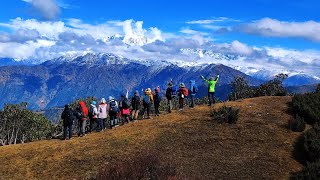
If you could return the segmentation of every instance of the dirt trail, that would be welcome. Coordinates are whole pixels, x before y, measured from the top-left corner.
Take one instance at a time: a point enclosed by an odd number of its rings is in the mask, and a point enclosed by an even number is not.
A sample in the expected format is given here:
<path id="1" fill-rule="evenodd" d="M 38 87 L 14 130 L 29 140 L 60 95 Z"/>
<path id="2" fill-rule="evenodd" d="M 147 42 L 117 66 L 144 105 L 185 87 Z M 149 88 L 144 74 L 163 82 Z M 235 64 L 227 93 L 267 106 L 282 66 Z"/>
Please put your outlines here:
<path id="1" fill-rule="evenodd" d="M 226 124 L 219 124 L 211 120 L 209 116 L 210 108 L 206 106 L 199 106 L 194 109 L 186 109 L 185 111 L 162 115 L 158 118 L 140 121 L 99 133 L 94 133 L 82 138 L 76 137 L 69 141 L 52 140 L 0 147 L 0 179 L 62 179 L 94 177 L 97 169 L 106 162 L 110 163 L 133 156 L 133 154 L 140 153 L 155 149 L 163 154 L 163 160 L 171 163 L 176 167 L 178 175 L 187 179 L 289 179 L 289 173 L 299 171 L 302 167 L 292 156 L 294 140 L 301 134 L 292 132 L 286 128 L 288 121 L 293 117 L 287 113 L 288 108 L 287 103 L 291 101 L 291 97 L 259 97 L 261 98 L 246 99 L 241 101 L 225 103 L 226 105 L 240 108 L 240 118 L 237 124 L 230 125 Z M 218 108 L 224 104 L 216 104 L 214 108 Z"/>

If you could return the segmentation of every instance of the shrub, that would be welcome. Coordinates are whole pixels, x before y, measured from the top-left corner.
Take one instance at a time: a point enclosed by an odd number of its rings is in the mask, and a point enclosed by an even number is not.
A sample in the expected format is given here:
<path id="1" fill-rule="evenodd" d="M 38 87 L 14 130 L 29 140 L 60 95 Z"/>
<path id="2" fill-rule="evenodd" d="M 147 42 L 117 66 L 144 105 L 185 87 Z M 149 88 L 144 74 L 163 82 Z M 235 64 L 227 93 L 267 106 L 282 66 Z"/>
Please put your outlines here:
<path id="1" fill-rule="evenodd" d="M 43 115 L 32 112 L 26 109 L 26 103 L 22 103 L 17 105 L 5 105 L 3 111 L 0 111 L 0 145 L 7 145 L 21 143 L 29 142 L 38 140 L 47 139 L 51 132 L 51 123 Z"/>
<path id="2" fill-rule="evenodd" d="M 304 118 L 299 116 L 297 113 L 296 116 L 294 120 L 292 122 L 291 120 L 289 126 L 292 131 L 296 132 L 300 132 L 304 131 L 305 127 L 305 125 Z"/>
<path id="3" fill-rule="evenodd" d="M 243 77 L 235 77 L 233 81 L 231 83 L 232 92 L 229 96 L 228 99 L 231 100 L 236 100 L 245 98 L 249 98 L 253 97 L 254 92 L 253 88 L 250 87 L 247 80 Z"/>
<path id="4" fill-rule="evenodd" d="M 303 147 L 305 155 L 306 155 L 307 161 L 312 162 L 319 161 L 320 159 L 320 127 L 313 127 L 304 134 L 303 143 Z"/>
<path id="5" fill-rule="evenodd" d="M 256 88 L 255 95 L 253 96 L 257 97 L 262 96 L 284 96 L 288 94 L 287 90 L 284 88 L 282 84 L 283 82 L 288 76 L 287 74 L 279 74 L 275 76 L 275 78 L 267 82 L 266 83 L 259 86 L 257 90 Z"/>
<path id="6" fill-rule="evenodd" d="M 215 120 L 219 122 L 220 123 L 231 123 L 229 124 L 236 123 L 238 121 L 239 115 L 239 109 L 236 109 L 232 107 L 223 106 L 217 110 L 213 110 L 210 115 Z"/>
<path id="7" fill-rule="evenodd" d="M 289 179 L 296 180 L 303 180 L 301 179 L 309 180 L 313 180 L 320 179 L 320 163 L 318 160 L 317 162 L 309 163 L 307 165 L 303 170 L 303 171 L 293 174 L 291 178 Z"/>
<path id="8" fill-rule="evenodd" d="M 114 180 L 135 179 L 150 179 L 154 180 L 171 179 L 176 179 L 175 177 L 176 175 L 175 168 L 171 167 L 168 165 L 161 165 L 158 153 L 153 152 L 151 153 L 142 153 L 130 160 L 124 161 L 119 162 L 111 164 L 106 164 L 106 166 L 100 169 L 97 175 L 96 179 L 101 180 Z"/>
<path id="9" fill-rule="evenodd" d="M 307 123 L 312 125 L 313 124 L 320 121 L 320 93 L 308 93 L 300 95 L 295 95 L 292 100 L 292 106 L 295 113 L 304 118 Z"/>

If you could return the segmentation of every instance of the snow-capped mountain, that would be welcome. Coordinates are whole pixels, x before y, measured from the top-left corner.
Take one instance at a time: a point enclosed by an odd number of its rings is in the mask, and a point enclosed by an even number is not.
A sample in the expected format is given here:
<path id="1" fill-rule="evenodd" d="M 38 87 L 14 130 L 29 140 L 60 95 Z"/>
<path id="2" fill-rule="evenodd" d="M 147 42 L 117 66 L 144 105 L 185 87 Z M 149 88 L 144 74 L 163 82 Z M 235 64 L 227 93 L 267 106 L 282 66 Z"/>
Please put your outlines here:
<path id="1" fill-rule="evenodd" d="M 253 64 L 252 66 L 244 65 L 240 63 L 235 63 L 245 57 L 231 53 L 218 53 L 212 50 L 202 49 L 181 48 L 179 53 L 191 57 L 197 57 L 192 61 L 184 60 L 167 60 L 145 59 L 129 59 L 125 57 L 119 56 L 109 53 L 95 53 L 89 50 L 81 52 L 69 52 L 62 56 L 43 63 L 46 64 L 51 64 L 68 62 L 69 63 L 75 63 L 79 65 L 95 66 L 112 64 L 123 65 L 133 63 L 150 67 L 155 71 L 159 70 L 171 65 L 175 65 L 187 69 L 195 68 L 200 69 L 211 64 L 221 64 L 226 65 L 242 72 L 252 77 L 265 81 L 272 79 L 276 74 L 283 73 L 290 75 L 285 85 L 295 85 L 293 86 L 317 83 L 320 78 L 313 76 L 306 76 L 304 72 L 299 72 L 282 68 L 270 68 Z M 41 60 L 20 60 L 16 64 L 14 59 L 10 59 L 10 63 L 7 59 L 0 60 L 0 66 L 11 65 L 40 64 Z M 130 40 L 120 35 L 116 35 L 108 38 L 108 41 L 119 40 L 123 41 Z M 131 44 L 139 43 L 139 36 L 131 36 L 133 37 Z M 129 41 L 126 43 L 130 44 Z"/>
<path id="2" fill-rule="evenodd" d="M 316 84 L 320 83 L 320 78 L 313 76 L 312 76 L 305 74 L 296 74 L 298 75 L 294 75 L 287 78 L 284 82 L 285 85 L 288 86 L 300 86 L 307 85 Z"/>
<path id="3" fill-rule="evenodd" d="M 220 73 L 217 96 L 221 99 L 226 98 L 230 91 L 229 83 L 237 76 L 242 76 L 246 78 L 251 85 L 260 85 L 262 82 L 229 67 L 219 64 L 213 64 L 202 66 L 189 66 L 191 67 L 180 66 L 166 61 L 156 60 L 133 60 L 111 54 L 105 53 L 96 54 L 94 53 L 89 53 L 79 56 L 64 56 L 33 66 L 15 66 L 0 67 L 0 93 L 1 95 L 0 104 L 11 103 L 28 102 L 30 108 L 36 109 L 40 109 L 59 106 L 69 103 L 78 98 L 90 96 L 103 97 L 113 96 L 118 97 L 123 90 L 128 89 L 131 93 L 135 90 L 140 90 L 149 87 L 153 88 L 159 86 L 165 90 L 168 80 L 173 79 L 176 84 L 182 82 L 188 84 L 189 79 L 195 79 L 201 89 L 197 95 L 204 96 L 206 93 L 206 84 L 201 80 L 200 75 L 208 77 L 214 76 Z"/>

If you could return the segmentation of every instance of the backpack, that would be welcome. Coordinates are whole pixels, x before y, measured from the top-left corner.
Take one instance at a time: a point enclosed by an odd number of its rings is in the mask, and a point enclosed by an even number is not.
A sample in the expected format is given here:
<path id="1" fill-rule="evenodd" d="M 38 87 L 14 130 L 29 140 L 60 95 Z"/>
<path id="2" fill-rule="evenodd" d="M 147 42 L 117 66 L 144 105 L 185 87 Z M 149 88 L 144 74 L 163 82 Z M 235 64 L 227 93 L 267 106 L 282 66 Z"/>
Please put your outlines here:
<path id="1" fill-rule="evenodd" d="M 116 103 L 116 101 L 112 100 L 114 101 L 110 101 L 110 106 L 109 111 L 111 112 L 118 113 L 119 112 L 119 108 Z"/>
<path id="2" fill-rule="evenodd" d="M 155 95 L 155 101 L 160 102 L 162 98 L 160 94 L 161 93 L 159 93 Z"/>
<path id="3" fill-rule="evenodd" d="M 172 89 L 171 93 L 171 97 L 173 97 L 177 96 L 177 87 L 173 86 L 175 87 L 172 87 L 171 91 Z"/>
<path id="4" fill-rule="evenodd" d="M 147 104 L 151 103 L 150 102 L 150 96 L 149 95 L 145 95 L 143 99 L 143 102 Z"/>
<path id="5" fill-rule="evenodd" d="M 92 118 L 94 115 L 94 110 L 92 106 L 90 104 L 90 107 L 88 113 L 89 118 Z"/>
<path id="6" fill-rule="evenodd" d="M 132 101 L 132 105 L 135 106 L 138 104 L 139 106 L 140 102 L 140 96 L 133 96 Z"/>
<path id="7" fill-rule="evenodd" d="M 72 124 L 74 119 L 74 113 L 72 109 L 70 109 L 65 112 L 65 117 L 64 118 L 65 122 L 69 123 L 67 124 Z"/>
<path id="8" fill-rule="evenodd" d="M 130 103 L 128 99 L 124 99 L 122 102 L 122 108 L 124 109 L 128 109 L 130 107 Z"/>
<path id="9" fill-rule="evenodd" d="M 195 83 L 193 86 L 192 93 L 194 94 L 198 92 L 198 87 Z"/>

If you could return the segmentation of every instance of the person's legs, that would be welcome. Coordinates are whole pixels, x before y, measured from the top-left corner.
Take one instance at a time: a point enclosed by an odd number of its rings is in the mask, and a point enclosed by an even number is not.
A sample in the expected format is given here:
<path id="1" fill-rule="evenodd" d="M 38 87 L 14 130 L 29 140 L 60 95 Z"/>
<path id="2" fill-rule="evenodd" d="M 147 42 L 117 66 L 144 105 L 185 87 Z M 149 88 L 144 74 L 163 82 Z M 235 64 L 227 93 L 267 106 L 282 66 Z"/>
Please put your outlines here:
<path id="1" fill-rule="evenodd" d="M 172 100 L 168 100 L 168 112 L 171 113 L 172 111 Z"/>
<path id="2" fill-rule="evenodd" d="M 216 103 L 215 98 L 215 92 L 213 92 L 211 93 L 213 105 L 214 104 Z"/>
<path id="3" fill-rule="evenodd" d="M 131 117 L 133 121 L 135 119 L 135 115 L 136 111 L 134 108 L 131 113 Z"/>
<path id="4" fill-rule="evenodd" d="M 158 115 L 160 114 L 159 109 L 159 104 L 160 106 L 159 102 L 155 102 L 154 104 L 155 108 L 155 114 Z"/>
<path id="5" fill-rule="evenodd" d="M 211 94 L 212 93 L 208 92 L 208 98 L 209 104 L 208 104 L 210 107 L 212 103 L 211 98 Z"/>
<path id="6" fill-rule="evenodd" d="M 82 123 L 81 131 L 81 135 L 85 135 L 85 129 L 87 124 L 87 120 L 82 120 L 81 125 Z"/>
<path id="7" fill-rule="evenodd" d="M 143 120 L 145 118 L 145 114 L 147 110 L 148 104 L 144 102 L 143 105 L 142 113 L 143 115 Z"/>
<path id="8" fill-rule="evenodd" d="M 109 119 L 110 117 L 109 121 L 109 125 L 110 129 L 112 129 L 114 122 L 114 116 L 111 114 L 109 114 Z"/>
<path id="9" fill-rule="evenodd" d="M 194 105 L 194 95 L 191 95 L 191 103 L 190 107 L 192 107 L 193 109 Z"/>
<path id="10" fill-rule="evenodd" d="M 152 103 L 148 103 L 147 106 L 147 118 L 149 119 L 150 118 L 151 104 Z"/>
<path id="11" fill-rule="evenodd" d="M 179 98 L 179 110 L 182 110 L 183 108 L 184 102 L 184 98 Z"/>
<path id="12" fill-rule="evenodd" d="M 90 120 L 89 119 L 90 123 L 90 127 L 89 131 L 92 132 L 93 130 L 93 124 L 94 126 L 93 119 L 91 118 L 89 118 Z"/>
<path id="13" fill-rule="evenodd" d="M 102 121 L 102 125 L 103 129 L 106 129 L 106 118 L 104 118 L 100 121 Z"/>
<path id="14" fill-rule="evenodd" d="M 101 119 L 97 118 L 95 119 L 96 123 L 96 127 L 95 130 L 98 131 L 102 130 L 101 129 Z"/>
<path id="15" fill-rule="evenodd" d="M 82 121 L 80 120 L 78 120 L 78 136 L 81 136 L 82 126 Z"/>
<path id="16" fill-rule="evenodd" d="M 68 127 L 69 133 L 69 139 L 73 138 L 72 137 L 73 132 L 72 131 L 72 127 L 73 125 L 71 123 Z"/>
<path id="17" fill-rule="evenodd" d="M 64 130 L 63 139 L 66 140 L 67 133 L 68 129 L 68 126 L 66 125 L 64 125 Z"/>
<path id="18" fill-rule="evenodd" d="M 136 111 L 135 109 L 134 119 L 137 120 L 138 118 L 139 112 L 138 108 Z"/>

